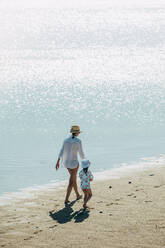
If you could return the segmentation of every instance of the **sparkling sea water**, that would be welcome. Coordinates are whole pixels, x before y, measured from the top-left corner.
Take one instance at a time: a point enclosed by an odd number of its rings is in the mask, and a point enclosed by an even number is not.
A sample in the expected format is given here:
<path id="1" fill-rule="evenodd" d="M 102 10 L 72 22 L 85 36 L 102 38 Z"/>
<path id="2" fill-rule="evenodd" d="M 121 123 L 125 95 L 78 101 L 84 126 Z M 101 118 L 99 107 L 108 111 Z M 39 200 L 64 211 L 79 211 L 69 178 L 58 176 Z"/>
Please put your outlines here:
<path id="1" fill-rule="evenodd" d="M 117 168 L 130 168 L 156 164 L 165 164 L 165 111 L 165 5 L 162 0 L 154 1 L 135 1 L 124 0 L 110 1 L 102 0 L 80 1 L 68 0 L 66 4 L 65 1 L 18 1 L 2 0 L 0 4 L 0 156 L 0 195 L 6 192 L 18 191 L 23 188 L 60 182 L 68 178 L 66 168 L 61 168 L 57 173 L 54 168 L 63 139 L 69 136 L 69 130 L 72 124 L 79 124 L 83 132 L 80 136 L 86 157 L 92 162 L 91 169 L 98 177 Z"/>

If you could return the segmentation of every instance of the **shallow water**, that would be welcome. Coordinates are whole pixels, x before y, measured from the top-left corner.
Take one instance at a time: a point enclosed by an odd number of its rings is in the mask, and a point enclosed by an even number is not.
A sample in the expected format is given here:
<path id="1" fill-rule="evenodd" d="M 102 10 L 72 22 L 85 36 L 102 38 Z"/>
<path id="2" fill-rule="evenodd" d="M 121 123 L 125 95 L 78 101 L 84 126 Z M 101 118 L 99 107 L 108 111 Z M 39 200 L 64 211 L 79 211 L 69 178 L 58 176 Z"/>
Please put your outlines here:
<path id="1" fill-rule="evenodd" d="M 165 119 L 165 76 L 164 72 L 165 50 L 164 40 L 165 10 L 163 2 L 159 0 L 156 4 L 145 1 L 133 5 L 130 1 L 125 1 L 125 6 L 121 5 L 122 1 L 117 4 L 110 4 L 106 1 L 92 1 L 83 5 L 60 5 L 55 3 L 53 8 L 49 8 L 49 1 L 47 7 L 39 8 L 39 4 L 31 8 L 23 8 L 22 2 L 16 1 L 16 6 L 11 6 L 9 1 L 3 2 L 0 15 L 0 39 L 1 44 L 0 55 L 0 159 L 0 194 L 10 191 L 15 191 L 21 188 L 65 180 L 68 176 L 64 168 L 55 173 L 54 167 L 63 139 L 69 135 L 69 131 L 71 124 L 79 124 L 83 132 L 80 137 L 82 141 L 86 157 L 91 160 L 93 172 L 103 171 L 122 166 L 123 162 L 127 165 L 140 163 L 140 158 L 153 156 L 158 157 L 164 153 L 165 141 L 164 127 Z"/>

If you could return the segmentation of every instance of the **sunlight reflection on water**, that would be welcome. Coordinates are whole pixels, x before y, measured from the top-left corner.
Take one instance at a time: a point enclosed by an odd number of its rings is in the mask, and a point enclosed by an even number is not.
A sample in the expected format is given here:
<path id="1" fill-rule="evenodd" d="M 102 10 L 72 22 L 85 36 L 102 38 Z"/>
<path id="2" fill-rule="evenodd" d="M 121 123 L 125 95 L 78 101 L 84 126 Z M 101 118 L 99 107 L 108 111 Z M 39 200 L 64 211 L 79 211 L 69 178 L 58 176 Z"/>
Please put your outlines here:
<path id="1" fill-rule="evenodd" d="M 156 5 L 144 7 L 146 3 L 135 6 L 128 7 L 119 8 L 114 5 L 110 7 L 106 1 L 100 6 L 101 2 L 97 1 L 96 5 L 81 8 L 49 9 L 28 9 L 24 8 L 4 9 L 0 10 L 0 40 L 1 45 L 0 54 L 0 154 L 0 186 L 2 192 L 7 190 L 11 191 L 26 186 L 48 183 L 50 180 L 65 179 L 66 175 L 63 169 L 55 175 L 53 165 L 63 139 L 68 135 L 68 130 L 72 124 L 79 124 L 84 132 L 81 135 L 86 153 L 93 162 L 95 171 L 106 170 L 125 162 L 134 161 L 146 156 L 155 156 L 164 152 L 165 95 L 165 85 L 164 62 L 165 58 L 164 45 L 164 8 L 160 1 Z M 36 174 L 32 173 L 34 167 Z M 15 183 L 14 178 L 19 179 Z"/>

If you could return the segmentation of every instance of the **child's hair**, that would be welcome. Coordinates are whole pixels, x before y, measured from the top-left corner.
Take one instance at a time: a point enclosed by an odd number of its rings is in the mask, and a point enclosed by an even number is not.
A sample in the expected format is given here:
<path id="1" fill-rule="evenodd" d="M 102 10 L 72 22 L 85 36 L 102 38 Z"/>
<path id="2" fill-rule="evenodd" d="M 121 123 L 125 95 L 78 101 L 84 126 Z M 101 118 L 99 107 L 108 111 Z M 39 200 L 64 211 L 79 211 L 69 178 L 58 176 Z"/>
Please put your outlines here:
<path id="1" fill-rule="evenodd" d="M 88 171 L 88 166 L 87 168 L 83 168 L 83 170 L 85 173 L 86 175 Z"/>
<path id="2" fill-rule="evenodd" d="M 72 133 L 72 139 L 76 138 L 75 137 L 75 133 Z"/>

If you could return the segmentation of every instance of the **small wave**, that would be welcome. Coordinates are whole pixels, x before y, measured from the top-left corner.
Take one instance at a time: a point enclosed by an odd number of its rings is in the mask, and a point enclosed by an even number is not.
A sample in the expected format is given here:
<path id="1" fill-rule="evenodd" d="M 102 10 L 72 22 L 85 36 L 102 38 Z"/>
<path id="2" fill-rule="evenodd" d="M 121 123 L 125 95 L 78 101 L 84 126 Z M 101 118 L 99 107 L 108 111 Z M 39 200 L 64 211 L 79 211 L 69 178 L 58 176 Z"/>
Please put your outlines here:
<path id="1" fill-rule="evenodd" d="M 149 157 L 143 158 L 138 162 L 136 162 L 128 164 L 124 163 L 120 164 L 120 166 L 117 165 L 115 169 L 115 165 L 111 170 L 105 170 L 100 172 L 96 172 L 95 175 L 95 179 L 98 180 L 114 179 L 118 179 L 122 177 L 124 177 L 139 171 L 143 171 L 156 168 L 161 167 L 164 165 L 165 165 L 165 155 L 160 155 L 160 157 Z"/>
<path id="2" fill-rule="evenodd" d="M 94 178 L 97 182 L 98 180 L 119 179 L 128 176 L 135 173 L 135 172 L 148 170 L 164 166 L 165 164 L 165 155 L 162 154 L 158 157 L 149 157 L 141 158 L 140 162 L 129 163 L 131 164 L 126 163 L 122 163 L 119 165 L 114 165 L 112 169 L 108 170 L 103 170 L 98 172 L 92 173 L 94 174 Z M 4 193 L 0 198 L 0 206 L 7 205 L 13 203 L 13 202 L 17 202 L 23 199 L 31 199 L 35 198 L 35 196 L 41 193 L 50 191 L 57 189 L 55 190 L 63 189 L 67 182 L 66 180 L 61 181 L 59 182 L 52 180 L 51 181 L 51 182 L 47 184 L 41 185 L 37 185 L 21 189 L 17 192 Z"/>
<path id="3" fill-rule="evenodd" d="M 14 192 L 7 192 L 3 194 L 0 198 L 0 206 L 2 206 L 7 205 L 12 203 L 17 202 L 23 199 L 31 199 L 35 198 L 36 194 L 42 193 L 43 192 L 47 192 L 52 190 L 57 189 L 57 190 L 63 188 L 63 187 L 66 183 L 66 181 L 63 181 L 59 182 L 52 182 L 47 184 L 41 185 L 37 185 L 29 187 L 24 188 L 19 190 L 20 191 Z"/>

